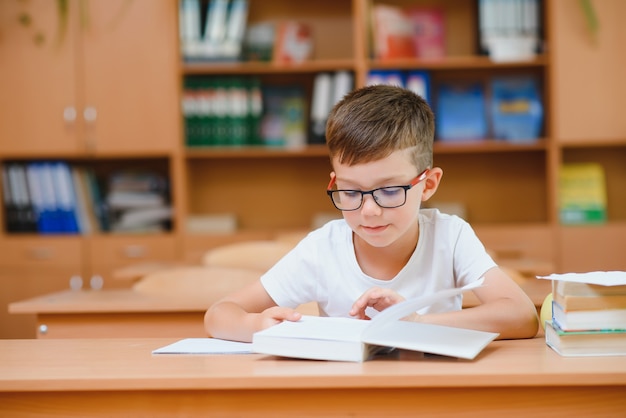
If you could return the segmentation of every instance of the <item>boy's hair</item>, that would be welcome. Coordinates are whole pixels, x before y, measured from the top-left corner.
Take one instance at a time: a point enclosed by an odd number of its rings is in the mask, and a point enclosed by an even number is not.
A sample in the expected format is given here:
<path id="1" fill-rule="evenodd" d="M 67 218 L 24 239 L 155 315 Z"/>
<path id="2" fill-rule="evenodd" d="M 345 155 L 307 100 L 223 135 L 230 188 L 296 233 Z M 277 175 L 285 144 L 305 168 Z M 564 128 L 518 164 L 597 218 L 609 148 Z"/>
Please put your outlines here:
<path id="1" fill-rule="evenodd" d="M 351 165 L 379 160 L 398 150 L 412 148 L 414 165 L 420 170 L 432 167 L 434 132 L 434 115 L 426 101 L 416 94 L 400 87 L 384 85 L 374 85 L 357 89 L 349 93 L 333 107 L 329 115 L 326 128 L 326 135 L 331 161 L 336 157 L 341 164 Z"/>

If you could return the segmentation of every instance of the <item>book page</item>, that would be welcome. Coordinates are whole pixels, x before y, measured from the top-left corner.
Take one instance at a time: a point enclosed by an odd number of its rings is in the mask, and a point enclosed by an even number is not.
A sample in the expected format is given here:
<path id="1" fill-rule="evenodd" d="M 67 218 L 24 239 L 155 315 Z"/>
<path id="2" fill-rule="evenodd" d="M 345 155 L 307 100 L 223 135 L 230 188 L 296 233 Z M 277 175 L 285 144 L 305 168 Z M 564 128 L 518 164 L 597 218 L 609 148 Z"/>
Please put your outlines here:
<path id="1" fill-rule="evenodd" d="M 277 326 L 271 327 L 263 330 L 264 335 L 269 336 L 286 336 L 293 338 L 308 340 L 326 340 L 349 341 L 360 341 L 360 337 L 363 330 L 369 326 L 370 321 L 359 320 L 354 318 L 334 317 L 320 317 L 303 315 L 299 321 L 295 322 L 285 321 Z"/>
<path id="2" fill-rule="evenodd" d="M 393 321 L 397 321 L 411 314 L 440 300 L 452 297 L 483 285 L 484 277 L 463 287 L 443 290 L 431 295 L 409 299 L 388 308 L 381 312 L 372 319 L 366 332 L 375 331 L 378 327 L 383 327 L 387 324 Z"/>

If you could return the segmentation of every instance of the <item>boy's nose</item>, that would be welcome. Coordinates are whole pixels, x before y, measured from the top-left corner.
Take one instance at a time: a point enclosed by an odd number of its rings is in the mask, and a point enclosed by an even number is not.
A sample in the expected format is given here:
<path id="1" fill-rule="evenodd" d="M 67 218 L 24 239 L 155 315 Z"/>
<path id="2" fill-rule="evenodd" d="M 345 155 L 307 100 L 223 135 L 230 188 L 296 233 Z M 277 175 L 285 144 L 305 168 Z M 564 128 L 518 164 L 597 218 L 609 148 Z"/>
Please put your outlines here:
<path id="1" fill-rule="evenodd" d="M 361 209 L 361 212 L 365 214 L 379 214 L 382 208 L 376 203 L 374 196 L 370 194 L 371 195 L 364 195 L 363 197 L 363 201 Z"/>

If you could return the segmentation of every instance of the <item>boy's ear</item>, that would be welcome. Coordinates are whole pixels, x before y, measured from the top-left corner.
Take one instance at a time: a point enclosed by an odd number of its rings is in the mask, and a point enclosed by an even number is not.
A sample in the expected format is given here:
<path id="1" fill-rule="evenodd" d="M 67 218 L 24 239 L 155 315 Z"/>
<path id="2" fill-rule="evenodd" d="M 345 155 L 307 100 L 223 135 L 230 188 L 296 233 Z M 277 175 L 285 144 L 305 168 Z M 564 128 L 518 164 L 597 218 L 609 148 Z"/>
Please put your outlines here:
<path id="1" fill-rule="evenodd" d="M 435 167 L 430 169 L 426 178 L 424 181 L 424 189 L 422 195 L 422 201 L 426 201 L 434 195 L 440 183 L 441 179 L 443 175 L 443 171 L 440 167 Z"/>

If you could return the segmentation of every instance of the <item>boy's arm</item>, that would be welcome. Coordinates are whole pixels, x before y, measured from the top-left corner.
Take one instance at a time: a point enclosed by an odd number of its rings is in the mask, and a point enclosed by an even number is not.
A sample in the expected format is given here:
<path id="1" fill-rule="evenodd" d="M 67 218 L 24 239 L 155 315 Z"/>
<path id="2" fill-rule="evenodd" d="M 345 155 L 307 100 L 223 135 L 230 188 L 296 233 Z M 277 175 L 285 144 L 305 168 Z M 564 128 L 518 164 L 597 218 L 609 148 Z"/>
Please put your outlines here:
<path id="1" fill-rule="evenodd" d="M 461 311 L 424 315 L 416 318 L 421 322 L 452 326 L 499 333 L 499 339 L 508 339 L 531 338 L 537 334 L 539 322 L 537 312 L 533 303 L 520 287 L 504 272 L 499 267 L 494 267 L 485 274 L 484 286 L 473 290 L 481 304 L 474 307 L 462 309 Z"/>
<path id="2" fill-rule="evenodd" d="M 215 338 L 239 341 L 250 342 L 254 332 L 267 328 L 285 320 L 298 321 L 302 315 L 290 308 L 278 307 L 265 290 L 260 281 L 258 281 L 220 300 L 211 306 L 207 311 L 204 318 L 204 324 L 206 333 Z"/>

